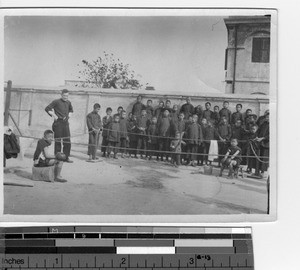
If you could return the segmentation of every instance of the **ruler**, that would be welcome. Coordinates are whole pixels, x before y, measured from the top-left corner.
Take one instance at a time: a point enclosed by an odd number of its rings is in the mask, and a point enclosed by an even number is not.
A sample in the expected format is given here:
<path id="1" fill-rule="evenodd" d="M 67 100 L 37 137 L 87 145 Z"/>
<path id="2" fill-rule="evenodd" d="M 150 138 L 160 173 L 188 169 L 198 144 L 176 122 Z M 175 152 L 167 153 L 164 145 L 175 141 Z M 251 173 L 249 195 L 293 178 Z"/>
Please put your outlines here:
<path id="1" fill-rule="evenodd" d="M 233 270 L 254 269 L 251 227 L 238 227 L 234 228 L 224 227 L 174 227 L 100 226 L 60 226 L 58 227 L 14 227 L 0 228 L 0 266 L 2 270 L 15 269 L 34 270 L 45 270 L 50 269 L 63 270 L 85 269 L 96 270 L 133 270 L 137 269 L 152 270 L 172 270 L 203 269 Z"/>

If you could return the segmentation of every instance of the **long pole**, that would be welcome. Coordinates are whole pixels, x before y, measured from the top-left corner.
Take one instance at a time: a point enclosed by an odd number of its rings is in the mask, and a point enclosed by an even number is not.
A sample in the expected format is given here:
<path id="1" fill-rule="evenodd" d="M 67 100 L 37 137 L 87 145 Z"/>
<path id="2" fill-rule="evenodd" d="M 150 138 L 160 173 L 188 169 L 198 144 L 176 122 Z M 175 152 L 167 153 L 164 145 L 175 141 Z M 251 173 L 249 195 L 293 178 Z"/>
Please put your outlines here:
<path id="1" fill-rule="evenodd" d="M 267 214 L 271 213 L 270 212 L 270 176 L 268 176 L 267 183 L 267 201 L 268 199 L 267 204 Z"/>
<path id="2" fill-rule="evenodd" d="M 9 107 L 10 109 L 11 94 L 12 82 L 10 79 L 7 83 L 6 96 L 5 103 L 4 120 L 4 126 L 7 126 L 8 125 L 9 117 Z"/>

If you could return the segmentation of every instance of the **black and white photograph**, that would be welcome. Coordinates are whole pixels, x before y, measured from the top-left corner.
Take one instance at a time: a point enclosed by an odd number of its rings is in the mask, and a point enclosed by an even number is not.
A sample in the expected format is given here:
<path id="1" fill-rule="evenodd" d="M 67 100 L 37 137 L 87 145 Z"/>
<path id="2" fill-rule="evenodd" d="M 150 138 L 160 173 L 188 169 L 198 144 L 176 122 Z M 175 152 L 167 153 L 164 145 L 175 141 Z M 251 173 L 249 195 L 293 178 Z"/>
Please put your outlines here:
<path id="1" fill-rule="evenodd" d="M 38 220 L 62 220 L 78 219 L 90 220 L 101 215 L 101 221 L 150 221 L 162 222 L 175 220 L 183 222 L 230 221 L 263 221 L 276 219 L 276 181 L 277 35 L 277 14 L 275 10 L 235 9 L 120 9 L 46 10 L 10 10 L 4 17 L 4 77 L 3 106 L 4 111 L 3 170 L 3 217 L 9 220 L 29 220 L 33 217 Z"/>

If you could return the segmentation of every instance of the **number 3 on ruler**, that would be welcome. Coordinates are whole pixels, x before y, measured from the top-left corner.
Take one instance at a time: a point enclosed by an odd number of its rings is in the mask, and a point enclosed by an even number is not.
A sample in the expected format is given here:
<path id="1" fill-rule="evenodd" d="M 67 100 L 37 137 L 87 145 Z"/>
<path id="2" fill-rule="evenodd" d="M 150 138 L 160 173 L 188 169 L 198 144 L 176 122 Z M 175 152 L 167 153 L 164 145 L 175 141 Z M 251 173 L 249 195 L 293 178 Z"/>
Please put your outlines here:
<path id="1" fill-rule="evenodd" d="M 189 264 L 194 264 L 194 258 L 189 258 Z"/>

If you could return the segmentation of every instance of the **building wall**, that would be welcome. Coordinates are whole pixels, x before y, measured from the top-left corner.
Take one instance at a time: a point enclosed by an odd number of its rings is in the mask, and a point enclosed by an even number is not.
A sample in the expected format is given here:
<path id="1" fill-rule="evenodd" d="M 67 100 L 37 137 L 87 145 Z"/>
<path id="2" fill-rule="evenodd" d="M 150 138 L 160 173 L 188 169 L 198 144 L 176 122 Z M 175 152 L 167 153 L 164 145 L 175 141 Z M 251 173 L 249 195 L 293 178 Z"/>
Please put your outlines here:
<path id="1" fill-rule="evenodd" d="M 129 90 L 124 90 L 120 91 L 114 90 L 105 90 L 86 89 L 81 91 L 71 91 L 69 98 L 74 108 L 74 112 L 73 116 L 70 120 L 70 127 L 74 142 L 87 143 L 86 115 L 92 110 L 94 102 L 101 103 L 101 109 L 100 114 L 103 118 L 106 107 L 111 107 L 115 113 L 118 106 L 123 106 L 128 113 L 131 110 L 138 94 L 142 94 L 143 98 L 143 103 L 146 103 L 147 99 L 152 99 L 155 108 L 160 100 L 171 99 L 172 105 L 176 104 L 181 105 L 185 103 L 185 96 L 181 95 L 173 95 L 170 93 L 166 95 L 162 95 L 157 93 L 146 91 L 133 92 Z M 19 126 L 23 135 L 41 137 L 45 129 L 51 129 L 52 125 L 52 118 L 45 112 L 45 108 L 51 101 L 60 97 L 60 90 L 55 90 L 16 88 L 12 88 L 10 109 L 20 110 L 32 110 L 32 114 L 31 125 L 29 125 L 29 111 L 10 111 L 13 117 Z M 255 114 L 262 115 L 269 106 L 269 99 L 265 96 L 232 95 L 224 94 L 212 95 L 214 94 L 207 95 L 185 93 L 192 97 L 192 104 L 195 106 L 200 104 L 204 107 L 205 101 L 210 101 L 213 105 L 219 105 L 221 109 L 224 100 L 230 101 L 230 109 L 234 112 L 236 103 L 243 103 L 243 112 L 248 108 L 252 109 Z M 11 118 L 9 124 L 14 126 Z"/>
<path id="2" fill-rule="evenodd" d="M 228 31 L 227 71 L 225 78 L 226 84 L 225 93 L 233 93 L 233 82 L 235 45 L 235 27 L 237 27 L 237 38 L 236 65 L 235 86 L 234 93 L 241 94 L 250 94 L 260 92 L 267 95 L 269 94 L 269 83 L 270 63 L 252 63 L 252 42 L 254 37 L 270 37 L 270 24 L 266 18 L 260 19 L 245 20 L 241 19 L 236 20 L 232 18 L 225 21 Z"/>

